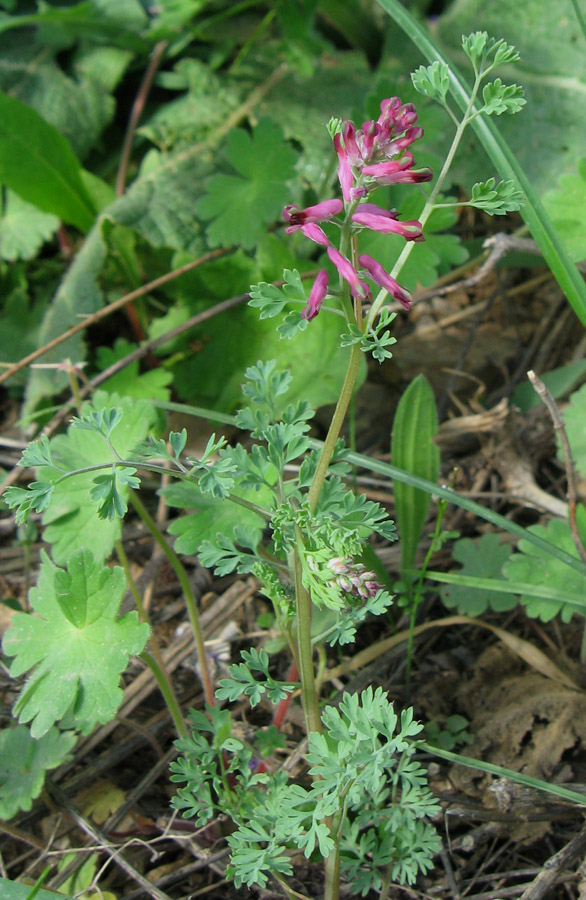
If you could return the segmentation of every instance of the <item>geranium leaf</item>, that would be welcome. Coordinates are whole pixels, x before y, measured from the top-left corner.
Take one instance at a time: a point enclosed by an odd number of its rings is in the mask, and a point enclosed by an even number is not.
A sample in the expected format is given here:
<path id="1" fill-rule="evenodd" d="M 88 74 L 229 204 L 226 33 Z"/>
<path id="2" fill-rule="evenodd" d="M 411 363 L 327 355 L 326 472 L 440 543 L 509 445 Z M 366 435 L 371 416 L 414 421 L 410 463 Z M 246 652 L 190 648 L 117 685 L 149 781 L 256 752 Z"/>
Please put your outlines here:
<path id="1" fill-rule="evenodd" d="M 286 184 L 294 175 L 296 152 L 284 141 L 281 129 L 270 120 L 265 118 L 260 121 L 251 135 L 242 129 L 234 129 L 228 136 L 225 157 L 239 175 L 220 174 L 211 176 L 206 182 L 207 193 L 196 205 L 196 212 L 205 219 L 213 220 L 206 230 L 211 247 L 239 244 L 245 249 L 252 249 L 287 201 L 289 194 Z"/>
<path id="2" fill-rule="evenodd" d="M 14 728 L 8 728 L 0 731 L 0 820 L 7 821 L 22 810 L 27 811 L 31 809 L 33 801 L 41 792 L 46 772 L 58 766 L 65 761 L 76 740 L 75 735 L 71 732 L 60 732 L 53 726 L 39 739 L 33 739 L 28 728 L 23 725 Z"/>
<path id="3" fill-rule="evenodd" d="M 2 643 L 4 654 L 15 657 L 11 667 L 12 678 L 29 672 L 28 679 L 13 709 L 22 723 L 32 721 L 31 733 L 34 738 L 42 737 L 57 722 L 65 717 L 85 734 L 99 722 L 104 723 L 113 719 L 123 697 L 119 682 L 130 655 L 142 652 L 148 637 L 148 625 L 139 623 L 136 611 L 116 618 L 126 585 L 122 568 L 106 568 L 94 559 L 89 550 L 81 550 L 72 555 L 66 572 L 58 568 L 43 554 L 38 586 L 30 591 L 30 603 L 35 615 L 16 613 Z"/>

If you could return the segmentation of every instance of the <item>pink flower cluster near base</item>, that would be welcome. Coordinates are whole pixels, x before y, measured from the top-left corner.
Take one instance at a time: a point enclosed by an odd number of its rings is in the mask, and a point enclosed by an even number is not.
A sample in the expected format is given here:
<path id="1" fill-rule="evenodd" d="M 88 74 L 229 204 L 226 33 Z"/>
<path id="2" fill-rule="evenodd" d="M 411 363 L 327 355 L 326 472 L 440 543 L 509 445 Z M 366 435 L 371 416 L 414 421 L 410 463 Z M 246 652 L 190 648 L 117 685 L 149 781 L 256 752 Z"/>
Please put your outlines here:
<path id="1" fill-rule="evenodd" d="M 365 228 L 384 234 L 397 234 L 409 241 L 424 241 L 421 223 L 416 220 L 401 222 L 396 212 L 384 209 L 366 201 L 368 194 L 380 185 L 415 184 L 431 180 L 433 174 L 429 168 L 416 169 L 413 154 L 406 149 L 423 135 L 423 128 L 416 126 L 417 114 L 413 104 L 402 104 L 398 97 L 382 100 L 380 117 L 375 121 L 365 122 L 358 132 L 350 120 L 345 121 L 333 140 L 338 159 L 338 176 L 344 200 L 334 199 L 301 209 L 294 205 L 285 206 L 283 217 L 287 224 L 286 233 L 301 231 L 306 237 L 327 249 L 328 257 L 348 284 L 353 298 L 363 301 L 371 299 L 370 287 L 362 278 L 363 274 L 386 291 L 406 308 L 410 309 L 410 295 L 385 270 L 383 266 L 370 256 L 362 255 L 358 261 L 364 272 L 359 270 L 333 246 L 319 223 L 333 221 L 343 213 L 350 216 L 353 233 Z M 318 314 L 328 293 L 328 275 L 323 269 L 317 276 L 302 314 L 309 321 Z"/>

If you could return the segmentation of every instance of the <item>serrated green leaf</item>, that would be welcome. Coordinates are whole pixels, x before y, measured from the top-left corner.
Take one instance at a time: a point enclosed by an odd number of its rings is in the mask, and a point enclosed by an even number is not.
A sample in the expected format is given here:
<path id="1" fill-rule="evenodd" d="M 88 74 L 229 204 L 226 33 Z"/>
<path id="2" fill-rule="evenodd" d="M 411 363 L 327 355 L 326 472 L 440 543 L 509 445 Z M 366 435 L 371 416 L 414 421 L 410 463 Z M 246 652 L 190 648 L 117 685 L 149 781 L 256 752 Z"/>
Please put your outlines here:
<path id="1" fill-rule="evenodd" d="M 81 167 L 67 140 L 32 108 L 5 94 L 0 94 L 0 182 L 8 186 L 26 201 L 66 222 L 74 225 L 84 232 L 89 230 L 94 222 L 96 211 L 80 176 Z"/>
<path id="2" fill-rule="evenodd" d="M 286 182 L 293 177 L 296 158 L 295 151 L 284 142 L 281 129 L 266 117 L 260 121 L 250 136 L 244 129 L 234 129 L 228 136 L 225 157 L 237 172 L 237 176 L 221 174 L 211 176 L 206 183 L 207 194 L 196 203 L 196 212 L 205 219 L 214 220 L 207 228 L 208 241 L 212 247 L 238 245 L 246 249 L 252 249 L 267 227 L 277 216 L 289 197 L 289 193 Z"/>
<path id="3" fill-rule="evenodd" d="M 14 728 L 4 728 L 0 733 L 0 820 L 6 821 L 12 818 L 17 812 L 31 810 L 33 800 L 41 793 L 46 772 L 65 762 L 76 741 L 75 735 L 71 732 L 60 732 L 52 726 L 40 739 L 33 739 L 28 728 L 22 725 Z M 2 890 L 0 883 L 0 895 Z"/>
<path id="4" fill-rule="evenodd" d="M 496 78 L 493 82 L 486 84 L 483 89 L 482 94 L 484 102 L 483 112 L 487 115 L 494 115 L 499 116 L 505 114 L 515 114 L 520 111 L 527 101 L 524 97 L 523 89 L 518 85 L 514 84 L 505 86 L 500 78 Z"/>
<path id="5" fill-rule="evenodd" d="M 3 211 L 0 220 L 0 257 L 5 260 L 12 261 L 19 259 L 30 260 L 37 254 L 44 243 L 52 237 L 59 224 L 59 218 L 49 213 L 43 212 L 33 205 L 22 200 L 19 195 L 11 191 L 7 191 Z"/>
<path id="6" fill-rule="evenodd" d="M 433 440 L 439 426 L 432 387 L 423 375 L 418 375 L 401 397 L 393 425 L 391 444 L 391 456 L 394 465 L 413 474 L 434 481 L 438 478 L 439 471 L 440 452 Z M 403 569 L 411 567 L 415 559 L 418 544 L 425 522 L 431 498 L 428 494 L 408 485 L 395 482 L 394 487 L 396 518 L 401 545 Z"/>
<path id="7" fill-rule="evenodd" d="M 140 374 L 139 367 L 139 361 L 137 359 L 101 384 L 101 389 L 108 392 L 130 397 L 161 400 L 165 401 L 170 399 L 170 390 L 169 385 L 173 377 L 171 373 L 163 368 L 157 368 Z M 113 347 L 98 347 L 97 352 L 97 360 L 99 368 L 103 370 L 129 355 L 138 346 L 121 338 L 116 341 Z"/>
<path id="8" fill-rule="evenodd" d="M 559 591 L 559 601 L 522 595 L 520 600 L 526 608 L 527 614 L 544 622 L 549 621 L 559 614 L 563 622 L 569 622 L 574 613 L 585 615 L 582 610 L 577 610 L 575 606 L 564 602 L 565 593 L 585 595 L 586 589 L 586 577 L 567 567 L 559 560 L 542 552 L 532 544 L 525 540 L 520 540 L 518 546 L 519 552 L 512 554 L 502 568 L 503 576 L 512 582 L 524 582 L 538 586 L 542 585 Z M 546 539 L 576 558 L 578 554 L 571 535 L 568 523 L 554 518 L 546 526 L 536 525 L 528 527 L 530 532 Z"/>
<path id="9" fill-rule="evenodd" d="M 429 66 L 420 66 L 411 76 L 413 85 L 417 91 L 442 104 L 444 103 L 449 88 L 448 67 L 445 63 L 436 61 Z"/>
<path id="10" fill-rule="evenodd" d="M 453 558 L 463 565 L 458 574 L 485 578 L 502 579 L 501 568 L 511 554 L 511 547 L 502 543 L 497 534 L 485 534 L 477 541 L 467 538 L 456 541 L 453 550 Z M 517 604 L 517 599 L 509 594 L 493 592 L 455 585 L 449 585 L 441 589 L 442 602 L 449 608 L 457 608 L 460 614 L 476 617 L 482 615 L 488 608 L 500 612 L 514 608 Z"/>
<path id="11" fill-rule="evenodd" d="M 43 516 L 45 540 L 53 544 L 53 557 L 57 563 L 66 562 L 74 551 L 81 547 L 91 547 L 96 559 L 105 559 L 111 552 L 115 541 L 120 537 L 120 521 L 98 519 L 96 506 L 89 499 L 96 472 L 88 472 L 68 478 L 55 487 L 50 506 Z M 84 412 L 97 412 L 114 402 L 123 412 L 122 420 L 112 431 L 112 443 L 123 459 L 157 422 L 156 409 L 146 401 L 117 397 L 97 391 L 92 401 L 83 407 Z M 66 435 L 59 435 L 51 440 L 50 445 L 55 462 L 68 471 L 88 466 L 112 461 L 112 456 L 104 439 L 98 434 L 79 429 L 71 425 Z M 49 480 L 63 473 L 47 467 L 39 467 L 39 479 Z M 119 491 L 124 499 L 127 495 L 127 489 L 123 485 Z"/>
<path id="12" fill-rule="evenodd" d="M 43 554 L 38 586 L 30 591 L 31 607 L 35 614 L 15 614 L 3 642 L 3 653 L 14 658 L 10 671 L 13 678 L 29 672 L 26 683 L 13 709 L 22 723 L 32 721 L 31 735 L 37 739 L 47 733 L 53 724 L 67 715 L 83 733 L 88 733 L 98 722 L 105 723 L 113 718 L 122 700 L 119 682 L 130 655 L 143 651 L 149 632 L 148 625 L 139 623 L 136 611 L 117 618 L 125 587 L 125 577 L 122 568 L 104 568 L 102 562 L 95 562 L 90 551 L 81 550 L 72 555 L 67 574 L 60 570 Z"/>

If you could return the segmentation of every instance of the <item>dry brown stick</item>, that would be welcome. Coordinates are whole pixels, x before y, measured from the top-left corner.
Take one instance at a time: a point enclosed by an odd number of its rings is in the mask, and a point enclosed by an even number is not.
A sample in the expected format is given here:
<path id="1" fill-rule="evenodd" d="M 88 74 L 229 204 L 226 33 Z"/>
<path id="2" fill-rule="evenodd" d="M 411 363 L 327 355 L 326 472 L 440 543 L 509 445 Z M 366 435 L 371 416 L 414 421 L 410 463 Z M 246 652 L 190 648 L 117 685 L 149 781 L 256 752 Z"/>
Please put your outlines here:
<path id="1" fill-rule="evenodd" d="M 527 375 L 534 389 L 547 408 L 553 423 L 554 430 L 558 432 L 563 451 L 567 480 L 567 488 L 569 519 L 570 529 L 575 546 L 582 561 L 586 563 L 586 552 L 579 533 L 576 517 L 577 494 L 575 472 L 565 426 L 558 407 L 552 395 L 544 383 L 531 369 Z"/>
<path id="2" fill-rule="evenodd" d="M 231 298 L 197 314 L 175 328 L 158 337 L 145 342 L 123 359 L 116 362 L 89 381 L 84 386 L 79 392 L 79 397 L 84 398 L 95 388 L 122 369 L 143 356 L 149 351 L 203 322 L 248 300 L 249 294 L 243 294 L 236 297 Z M 43 429 L 43 433 L 48 436 L 52 435 L 75 405 L 73 401 L 65 404 L 47 425 Z M 17 465 L 8 474 L 0 485 L 0 497 L 7 488 L 15 482 L 24 470 Z"/>
<path id="3" fill-rule="evenodd" d="M 124 193 L 127 174 L 135 131 L 143 111 L 155 74 L 160 65 L 169 41 L 163 40 L 154 45 L 149 62 L 133 104 L 124 139 L 120 163 L 116 181 L 116 193 L 119 197 Z"/>
<path id="4" fill-rule="evenodd" d="M 29 364 L 62 343 L 70 337 L 96 323 L 127 304 L 144 295 L 191 271 L 209 261 L 231 252 L 234 248 L 213 250 L 195 260 L 165 274 L 119 298 L 86 318 L 46 344 L 29 354 L 0 375 L 0 385 Z"/>
<path id="5" fill-rule="evenodd" d="M 64 809 L 82 831 L 86 834 L 133 880 L 140 885 L 146 895 L 158 900 L 172 900 L 165 892 L 156 887 L 130 864 L 122 855 L 120 848 L 111 846 L 103 834 L 72 804 L 61 790 L 48 779 L 45 784 L 46 788 L 58 805 Z M 54 889 L 59 887 L 67 877 L 65 870 L 51 879 L 50 886 Z"/>
<path id="6" fill-rule="evenodd" d="M 500 233 L 489 237 L 482 246 L 488 251 L 485 259 L 478 270 L 471 277 L 437 288 L 433 288 L 422 292 L 418 292 L 415 298 L 415 303 L 435 297 L 443 297 L 457 290 L 464 290 L 475 286 L 487 278 L 504 256 L 511 251 L 516 251 L 540 255 L 541 251 L 533 240 Z"/>
<path id="7" fill-rule="evenodd" d="M 586 823 L 580 831 L 567 845 L 547 860 L 539 874 L 528 888 L 522 894 L 520 900 L 540 900 L 545 896 L 550 896 L 549 892 L 554 883 L 559 877 L 561 872 L 574 864 L 584 853 L 586 849 Z"/>

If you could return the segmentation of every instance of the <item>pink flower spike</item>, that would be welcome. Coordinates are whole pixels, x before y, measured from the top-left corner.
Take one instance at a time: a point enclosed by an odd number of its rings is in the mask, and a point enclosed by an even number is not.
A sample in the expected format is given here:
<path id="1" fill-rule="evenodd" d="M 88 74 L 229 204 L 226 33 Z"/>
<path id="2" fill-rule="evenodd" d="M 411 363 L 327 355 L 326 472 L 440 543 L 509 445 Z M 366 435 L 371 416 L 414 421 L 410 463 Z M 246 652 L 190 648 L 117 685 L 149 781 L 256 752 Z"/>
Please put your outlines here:
<path id="1" fill-rule="evenodd" d="M 340 254 L 333 246 L 326 251 L 330 260 L 336 267 L 342 278 L 350 284 L 352 296 L 363 301 L 370 296 L 370 291 L 367 285 L 361 281 L 357 273 L 349 260 Z"/>
<path id="2" fill-rule="evenodd" d="M 308 321 L 317 316 L 326 297 L 328 290 L 329 276 L 326 270 L 321 270 L 318 274 L 311 289 L 307 303 L 300 316 Z"/>
<path id="3" fill-rule="evenodd" d="M 334 137 L 333 141 L 336 152 L 339 158 L 338 175 L 344 199 L 346 202 L 350 202 L 350 191 L 353 186 L 354 180 L 346 149 L 342 144 L 341 136 L 338 132 Z"/>
<path id="4" fill-rule="evenodd" d="M 343 203 L 338 199 L 331 199 L 303 209 L 300 209 L 294 204 L 286 206 L 283 211 L 283 217 L 290 227 L 286 229 L 287 234 L 297 230 L 303 225 L 307 223 L 314 223 L 326 220 L 342 212 L 343 208 Z"/>
<path id="5" fill-rule="evenodd" d="M 419 242 L 424 240 L 421 224 L 416 220 L 401 222 L 395 219 L 382 215 L 365 212 L 360 212 L 360 206 L 358 211 L 352 215 L 352 220 L 357 224 L 362 225 L 372 230 L 385 234 L 394 233 L 402 235 L 407 241 L 411 240 Z"/>
<path id="6" fill-rule="evenodd" d="M 328 247 L 332 244 L 331 243 L 324 232 L 319 225 L 310 222 L 301 226 L 301 229 L 304 235 L 311 240 L 323 246 Z M 289 232 L 289 229 L 285 230 Z"/>
<path id="7" fill-rule="evenodd" d="M 367 271 L 374 282 L 385 289 L 393 298 L 397 300 L 408 310 L 410 309 L 411 299 L 410 295 L 390 276 L 379 262 L 373 258 L 367 255 L 360 255 L 359 262 Z"/>

